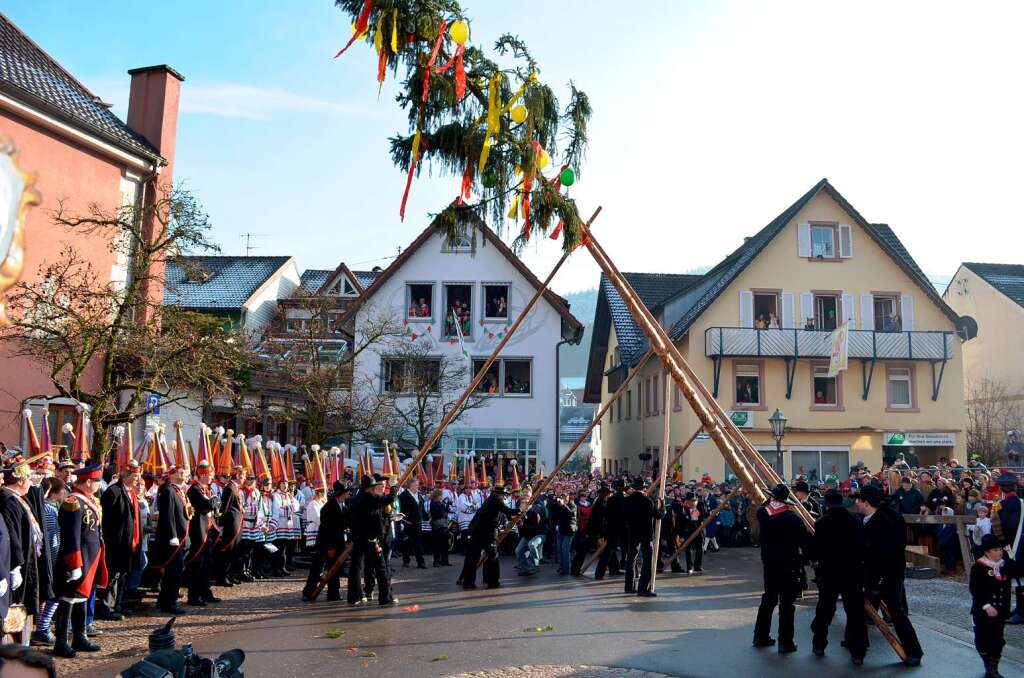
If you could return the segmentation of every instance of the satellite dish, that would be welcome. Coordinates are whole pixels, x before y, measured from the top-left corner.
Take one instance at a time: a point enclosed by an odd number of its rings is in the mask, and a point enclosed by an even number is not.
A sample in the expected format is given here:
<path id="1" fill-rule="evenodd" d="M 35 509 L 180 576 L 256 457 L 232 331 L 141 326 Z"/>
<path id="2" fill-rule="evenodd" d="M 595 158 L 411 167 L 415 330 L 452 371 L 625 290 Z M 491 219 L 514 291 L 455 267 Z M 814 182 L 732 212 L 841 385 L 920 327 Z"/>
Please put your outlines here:
<path id="1" fill-rule="evenodd" d="M 959 317 L 955 324 L 957 333 L 963 341 L 968 341 L 976 337 L 978 333 L 978 325 L 974 318 L 970 316 L 965 315 Z"/>

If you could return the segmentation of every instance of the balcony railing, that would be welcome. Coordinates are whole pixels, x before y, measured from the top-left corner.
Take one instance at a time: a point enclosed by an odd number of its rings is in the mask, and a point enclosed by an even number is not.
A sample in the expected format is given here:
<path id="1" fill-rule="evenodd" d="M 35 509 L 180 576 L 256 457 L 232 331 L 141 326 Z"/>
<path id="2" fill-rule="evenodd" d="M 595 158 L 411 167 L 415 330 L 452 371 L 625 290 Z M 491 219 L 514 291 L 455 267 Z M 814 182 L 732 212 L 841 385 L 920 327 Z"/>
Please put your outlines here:
<path id="1" fill-rule="evenodd" d="M 774 357 L 794 359 L 828 359 L 831 355 L 831 332 L 800 329 L 766 329 L 723 327 L 710 327 L 705 332 L 705 354 L 709 357 Z M 950 331 L 925 331 L 881 332 L 866 330 L 850 330 L 848 353 L 850 359 L 946 361 L 954 355 L 954 333 Z"/>

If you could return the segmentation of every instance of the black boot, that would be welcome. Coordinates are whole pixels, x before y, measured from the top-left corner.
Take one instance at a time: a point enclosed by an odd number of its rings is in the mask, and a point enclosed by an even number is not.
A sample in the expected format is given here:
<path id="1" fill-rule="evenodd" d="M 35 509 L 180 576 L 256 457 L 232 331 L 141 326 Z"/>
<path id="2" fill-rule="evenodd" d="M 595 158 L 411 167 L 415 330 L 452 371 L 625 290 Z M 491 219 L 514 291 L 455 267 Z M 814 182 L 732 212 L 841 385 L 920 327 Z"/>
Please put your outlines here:
<path id="1" fill-rule="evenodd" d="M 68 636 L 71 604 L 64 601 L 60 601 L 56 610 L 54 620 L 56 641 L 55 641 L 53 653 L 56 657 L 73 658 L 77 655 L 74 650 L 68 642 Z"/>
<path id="2" fill-rule="evenodd" d="M 100 651 L 100 647 L 89 640 L 86 631 L 86 602 L 79 603 L 73 605 L 70 612 L 72 631 L 72 647 L 75 651 L 92 652 Z"/>
<path id="3" fill-rule="evenodd" d="M 1004 678 L 998 671 L 998 665 L 1001 657 L 986 656 L 982 657 L 985 668 L 985 678 Z"/>

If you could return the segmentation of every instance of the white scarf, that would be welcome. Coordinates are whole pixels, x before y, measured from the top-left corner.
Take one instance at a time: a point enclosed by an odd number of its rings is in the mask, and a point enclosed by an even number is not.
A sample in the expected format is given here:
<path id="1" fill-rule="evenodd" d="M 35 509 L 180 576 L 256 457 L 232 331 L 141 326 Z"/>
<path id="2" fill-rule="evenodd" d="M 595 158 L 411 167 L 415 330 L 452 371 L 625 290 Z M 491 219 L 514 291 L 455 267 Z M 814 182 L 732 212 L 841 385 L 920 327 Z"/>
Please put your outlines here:
<path id="1" fill-rule="evenodd" d="M 1002 558 L 997 561 L 993 561 L 983 556 L 976 561 L 977 562 L 990 568 L 993 570 L 993 576 L 998 579 L 1002 580 L 1001 570 L 1004 565 L 1004 561 Z"/>

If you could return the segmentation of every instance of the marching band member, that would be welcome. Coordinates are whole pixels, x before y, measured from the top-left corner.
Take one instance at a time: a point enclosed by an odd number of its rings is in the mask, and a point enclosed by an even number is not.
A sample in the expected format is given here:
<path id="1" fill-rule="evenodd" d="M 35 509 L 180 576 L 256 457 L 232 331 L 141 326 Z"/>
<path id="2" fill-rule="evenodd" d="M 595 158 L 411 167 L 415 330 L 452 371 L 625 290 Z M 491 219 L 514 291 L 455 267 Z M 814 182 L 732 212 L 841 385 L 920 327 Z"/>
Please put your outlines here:
<path id="1" fill-rule="evenodd" d="M 246 469 L 240 465 L 235 465 L 223 488 L 219 521 L 219 538 L 214 550 L 214 566 L 216 573 L 218 586 L 230 587 L 243 581 L 238 575 L 236 568 L 239 550 L 238 546 L 243 526 L 243 505 L 244 497 L 242 487 L 246 482 Z"/>
<path id="2" fill-rule="evenodd" d="M 238 552 L 239 578 L 244 582 L 251 582 L 258 578 L 263 579 L 262 575 L 255 567 L 257 544 L 262 542 L 264 533 L 262 528 L 261 517 L 258 510 L 261 494 L 255 477 L 244 477 L 240 493 L 243 519 Z"/>
<path id="3" fill-rule="evenodd" d="M 188 591 L 187 603 L 191 606 L 204 606 L 208 603 L 218 603 L 222 600 L 214 595 L 210 586 L 213 546 L 217 536 L 217 520 L 220 510 L 220 499 L 215 496 L 211 487 L 212 469 L 208 461 L 204 460 L 197 464 L 195 473 L 196 477 L 187 492 L 187 498 L 192 510 L 188 530 L 190 548 L 185 562 Z"/>
<path id="4" fill-rule="evenodd" d="M 156 553 L 155 561 L 162 573 L 158 598 L 158 607 L 162 612 L 178 615 L 186 614 L 186 610 L 177 604 L 183 574 L 185 555 L 188 551 L 189 538 L 188 525 L 193 510 L 186 500 L 185 480 L 186 470 L 172 465 L 168 470 L 165 483 L 160 487 L 157 496 L 157 507 L 158 515 L 155 547 Z"/>
<path id="5" fill-rule="evenodd" d="M 274 545 L 277 549 L 273 559 L 273 576 L 283 577 L 292 573 L 287 567 L 289 552 L 294 549 L 294 540 L 298 537 L 297 520 L 299 507 L 298 502 L 289 489 L 289 482 L 285 479 L 277 483 L 278 487 L 272 494 L 274 515 L 277 528 L 274 535 Z"/>
<path id="6" fill-rule="evenodd" d="M 108 587 L 97 591 L 96 606 L 98 619 L 119 620 L 123 618 L 122 603 L 128 575 L 137 564 L 141 554 L 142 532 L 140 509 L 137 489 L 141 471 L 138 462 L 129 458 L 121 470 L 119 478 L 102 493 L 100 501 L 103 514 L 102 526 L 105 548 L 105 560 L 109 578 Z"/>

